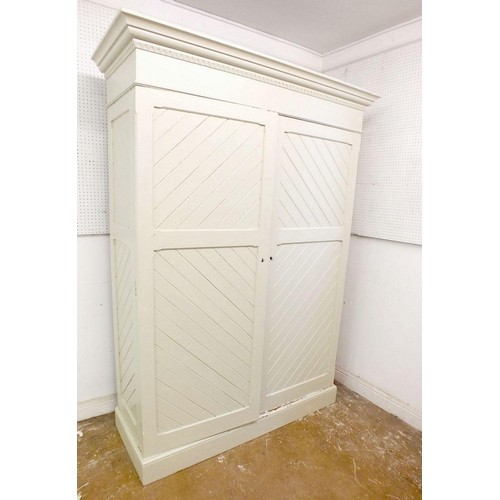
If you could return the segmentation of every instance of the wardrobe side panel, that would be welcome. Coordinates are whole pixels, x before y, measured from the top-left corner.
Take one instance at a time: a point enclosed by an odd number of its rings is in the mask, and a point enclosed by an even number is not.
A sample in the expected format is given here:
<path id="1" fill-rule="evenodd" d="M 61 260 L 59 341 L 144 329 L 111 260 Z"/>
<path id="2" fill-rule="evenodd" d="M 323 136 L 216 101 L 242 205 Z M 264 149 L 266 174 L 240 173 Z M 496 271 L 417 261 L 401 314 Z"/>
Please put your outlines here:
<path id="1" fill-rule="evenodd" d="M 108 109 L 110 217 L 111 262 L 116 374 L 118 405 L 127 419 L 136 438 L 140 444 L 141 414 L 138 367 L 139 357 L 136 289 L 136 247 L 134 238 L 135 230 L 135 123 L 134 101 L 132 93 L 128 93 Z"/>

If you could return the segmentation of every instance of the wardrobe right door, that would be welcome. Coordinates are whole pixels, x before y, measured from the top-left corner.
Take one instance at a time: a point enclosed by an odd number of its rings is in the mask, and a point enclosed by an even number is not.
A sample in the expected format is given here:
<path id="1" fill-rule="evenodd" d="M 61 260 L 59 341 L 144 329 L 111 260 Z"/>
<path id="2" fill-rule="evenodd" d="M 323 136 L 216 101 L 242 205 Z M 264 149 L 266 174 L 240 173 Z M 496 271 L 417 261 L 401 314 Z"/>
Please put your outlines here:
<path id="1" fill-rule="evenodd" d="M 278 166 L 276 173 L 268 303 L 266 318 L 262 411 L 267 411 L 316 391 L 332 386 L 333 381 L 348 251 L 360 134 L 291 118 L 279 117 Z"/>

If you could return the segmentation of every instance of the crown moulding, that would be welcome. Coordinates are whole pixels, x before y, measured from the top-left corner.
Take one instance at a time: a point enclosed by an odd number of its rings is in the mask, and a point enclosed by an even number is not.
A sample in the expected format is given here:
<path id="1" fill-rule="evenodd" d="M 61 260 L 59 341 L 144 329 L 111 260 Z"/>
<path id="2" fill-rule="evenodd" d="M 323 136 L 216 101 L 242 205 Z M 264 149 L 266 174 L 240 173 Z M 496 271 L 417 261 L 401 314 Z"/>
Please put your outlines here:
<path id="1" fill-rule="evenodd" d="M 279 80 L 363 106 L 368 106 L 378 99 L 377 95 L 327 76 L 254 51 L 233 45 L 223 41 L 124 9 L 122 9 L 111 24 L 92 57 L 102 73 L 106 73 L 110 67 L 123 53 L 129 47 L 138 46 L 137 42 L 152 44 L 206 59 Z"/>

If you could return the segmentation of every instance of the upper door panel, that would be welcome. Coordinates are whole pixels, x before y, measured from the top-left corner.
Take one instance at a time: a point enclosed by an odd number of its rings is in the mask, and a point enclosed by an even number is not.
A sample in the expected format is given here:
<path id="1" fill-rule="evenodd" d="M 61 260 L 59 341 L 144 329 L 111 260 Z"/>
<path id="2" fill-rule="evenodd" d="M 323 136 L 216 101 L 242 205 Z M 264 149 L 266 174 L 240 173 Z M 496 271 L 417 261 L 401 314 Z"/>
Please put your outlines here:
<path id="1" fill-rule="evenodd" d="M 260 207 L 265 126 L 243 119 L 235 119 L 176 109 L 155 108 L 153 126 L 154 141 L 153 150 L 153 179 L 154 227 L 161 230 L 232 229 L 250 229 L 259 227 L 259 211 Z"/>
<path id="2" fill-rule="evenodd" d="M 279 227 L 286 228 L 333 227 L 340 227 L 344 225 L 350 158 L 352 146 L 344 142 L 332 138 L 318 137 L 287 131 L 283 135 L 278 215 Z"/>

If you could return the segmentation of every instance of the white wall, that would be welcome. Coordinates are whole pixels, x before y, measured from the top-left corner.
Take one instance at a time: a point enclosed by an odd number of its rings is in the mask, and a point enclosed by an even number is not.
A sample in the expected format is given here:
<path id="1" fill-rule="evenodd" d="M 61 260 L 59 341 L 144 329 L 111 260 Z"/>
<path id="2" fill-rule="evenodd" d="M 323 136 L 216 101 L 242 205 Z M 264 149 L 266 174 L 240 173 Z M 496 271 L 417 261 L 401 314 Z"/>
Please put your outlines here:
<path id="1" fill-rule="evenodd" d="M 376 238 L 389 238 L 392 234 L 404 241 L 419 242 L 421 229 L 420 187 L 421 179 L 421 131 L 420 127 L 421 55 L 421 19 L 371 37 L 325 56 L 324 62 L 327 74 L 378 93 L 383 97 L 367 110 L 358 169 L 357 198 L 355 202 L 355 218 L 364 218 L 356 226 L 374 238 L 352 237 L 346 281 L 345 302 L 342 319 L 337 362 L 336 379 L 370 400 L 417 428 L 422 426 L 421 292 L 421 246 Z"/>
<path id="2" fill-rule="evenodd" d="M 98 236 L 81 236 L 77 238 L 77 381 L 78 420 L 113 411 L 116 404 L 116 391 L 112 312 L 109 236 L 105 235 Z"/>
<path id="3" fill-rule="evenodd" d="M 421 295 L 421 246 L 371 238 L 352 236 L 349 258 L 337 361 L 336 379 L 388 411 L 398 416 L 413 426 L 421 429 L 421 414 L 422 410 L 421 317 L 422 300 Z"/>

